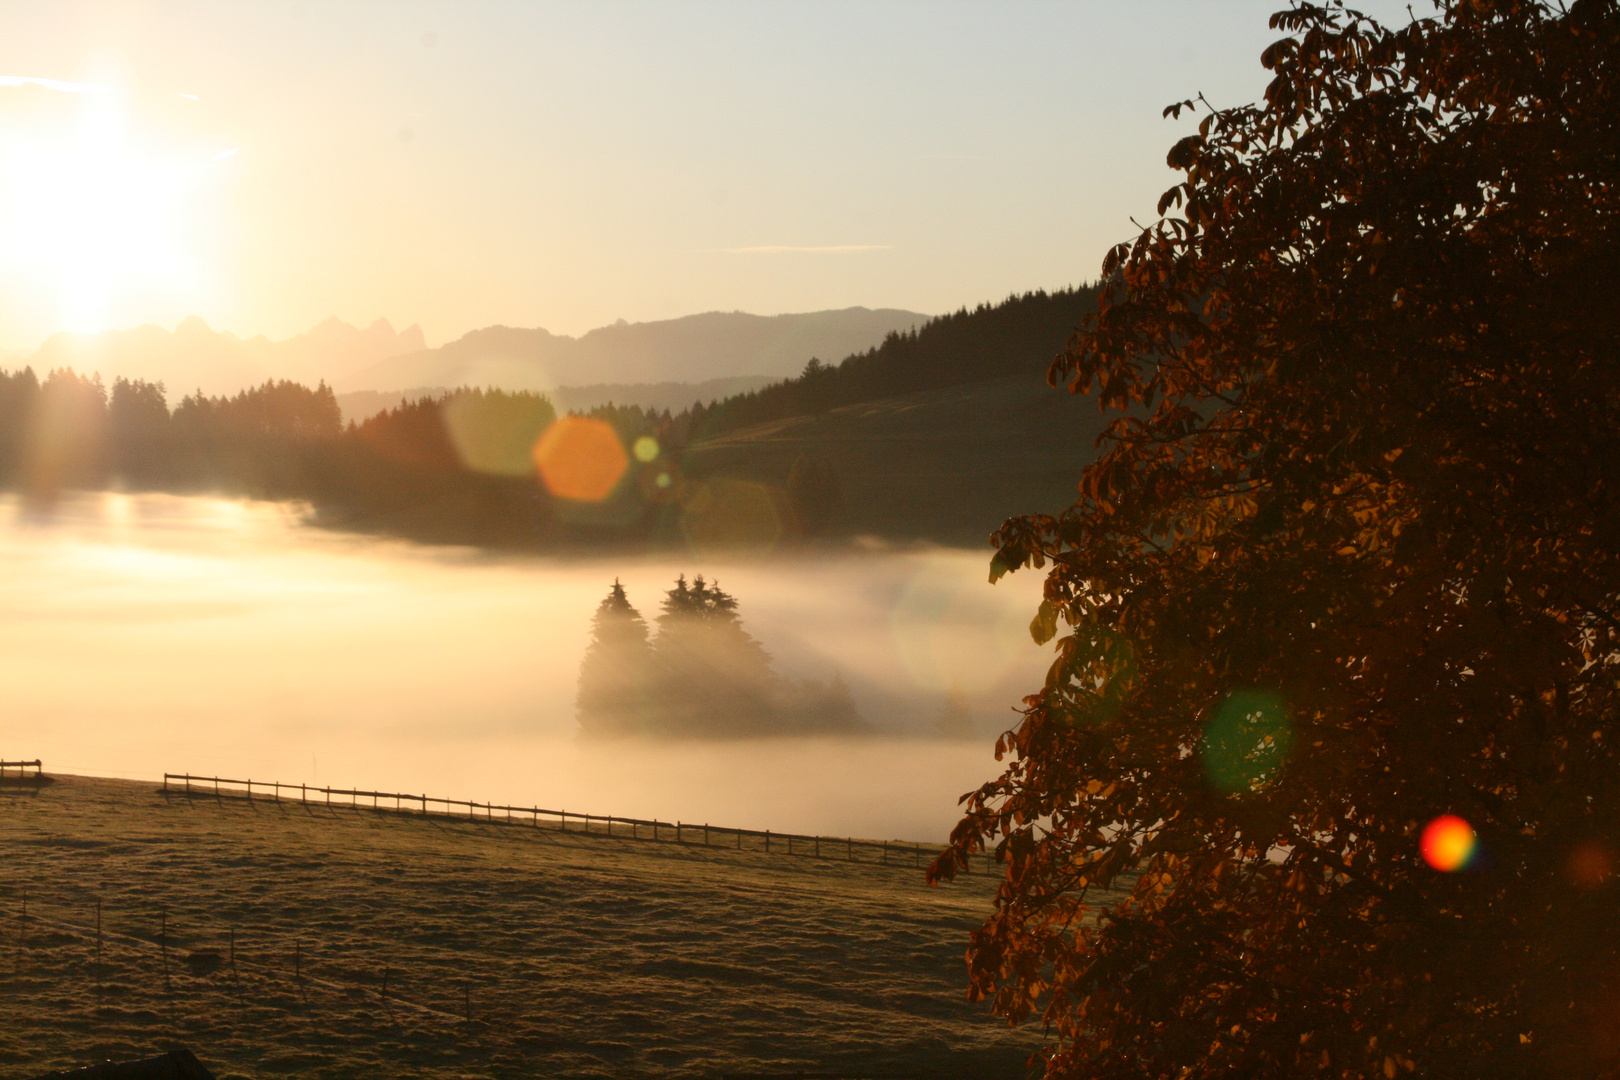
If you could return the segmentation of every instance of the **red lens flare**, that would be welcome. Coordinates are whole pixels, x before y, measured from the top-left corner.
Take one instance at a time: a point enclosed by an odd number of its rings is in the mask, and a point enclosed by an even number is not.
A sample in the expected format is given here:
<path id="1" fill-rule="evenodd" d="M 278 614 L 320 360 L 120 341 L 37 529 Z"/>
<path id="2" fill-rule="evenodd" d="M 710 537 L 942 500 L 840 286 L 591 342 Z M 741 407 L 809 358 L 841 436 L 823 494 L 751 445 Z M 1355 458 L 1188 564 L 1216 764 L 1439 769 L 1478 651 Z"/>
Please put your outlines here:
<path id="1" fill-rule="evenodd" d="M 1471 825 L 1459 816 L 1447 814 L 1435 818 L 1424 828 L 1420 842 L 1422 857 L 1432 868 L 1445 872 L 1453 872 L 1466 868 L 1474 856 L 1477 844 L 1477 837 Z"/>

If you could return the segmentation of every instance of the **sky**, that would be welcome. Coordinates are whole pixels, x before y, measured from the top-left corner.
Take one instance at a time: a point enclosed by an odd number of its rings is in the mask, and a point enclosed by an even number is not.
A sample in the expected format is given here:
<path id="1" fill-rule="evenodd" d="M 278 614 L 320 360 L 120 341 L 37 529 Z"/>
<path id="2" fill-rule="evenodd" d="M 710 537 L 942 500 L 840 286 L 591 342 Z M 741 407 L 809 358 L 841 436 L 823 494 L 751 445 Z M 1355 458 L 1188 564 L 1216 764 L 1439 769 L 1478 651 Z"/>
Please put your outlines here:
<path id="1" fill-rule="evenodd" d="M 621 319 L 644 321 L 718 309 L 770 314 L 864 305 L 934 313 L 1093 279 L 1106 249 L 1152 218 L 1158 194 L 1175 181 L 1163 155 L 1191 123 L 1160 118 L 1165 104 L 1201 93 L 1221 107 L 1258 100 L 1267 80 L 1258 55 L 1275 36 L 1266 18 L 1283 0 L 1074 0 L 1066 3 L 598 2 L 91 3 L 0 0 L 0 350 L 30 350 L 56 330 L 94 331 L 201 316 L 214 328 L 284 339 L 334 315 L 352 323 L 421 324 L 431 345 L 496 322 L 574 334 Z M 1404 21 L 1404 4 L 1357 5 L 1392 22 Z"/>

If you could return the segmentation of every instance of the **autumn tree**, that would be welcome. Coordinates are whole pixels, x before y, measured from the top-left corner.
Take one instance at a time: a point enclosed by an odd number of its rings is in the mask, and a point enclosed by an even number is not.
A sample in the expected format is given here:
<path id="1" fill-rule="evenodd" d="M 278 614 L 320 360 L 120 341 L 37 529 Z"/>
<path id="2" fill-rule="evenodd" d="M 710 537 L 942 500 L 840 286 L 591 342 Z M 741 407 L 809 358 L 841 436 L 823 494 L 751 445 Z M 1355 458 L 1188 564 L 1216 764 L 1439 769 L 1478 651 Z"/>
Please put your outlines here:
<path id="1" fill-rule="evenodd" d="M 651 689 L 652 655 L 646 622 L 631 603 L 617 578 L 607 596 L 600 602 L 592 621 L 592 636 L 581 665 L 576 704 L 577 715 L 583 734 L 590 736 L 619 736 L 643 731 L 648 727 Z"/>
<path id="2" fill-rule="evenodd" d="M 1516 0 L 1446 0 L 1437 15 L 1389 30 L 1338 6 L 1299 5 L 1272 18 L 1284 36 L 1262 56 L 1273 75 L 1261 104 L 1225 110 L 1184 102 L 1202 121 L 1168 156 L 1185 177 L 1160 200 L 1160 220 L 1107 256 L 1100 305 L 1053 363 L 1050 377 L 1118 412 L 1067 513 L 1011 520 L 996 535 L 991 577 L 1023 567 L 1048 570 L 1033 636 L 1056 644 L 1049 676 L 1000 745 L 1005 773 L 966 798 L 965 816 L 932 876 L 951 877 L 965 853 L 991 846 L 1006 869 L 992 915 L 970 940 L 971 991 L 1014 1022 L 1039 1017 L 1048 1030 L 1047 1075 L 1070 1077 L 1598 1077 L 1620 1069 L 1620 716 L 1620 335 L 1619 16 L 1612 0 L 1552 6 Z M 1424 824 L 1449 813 L 1467 820 L 1476 836 L 1472 860 L 1447 873 L 1419 855 Z"/>

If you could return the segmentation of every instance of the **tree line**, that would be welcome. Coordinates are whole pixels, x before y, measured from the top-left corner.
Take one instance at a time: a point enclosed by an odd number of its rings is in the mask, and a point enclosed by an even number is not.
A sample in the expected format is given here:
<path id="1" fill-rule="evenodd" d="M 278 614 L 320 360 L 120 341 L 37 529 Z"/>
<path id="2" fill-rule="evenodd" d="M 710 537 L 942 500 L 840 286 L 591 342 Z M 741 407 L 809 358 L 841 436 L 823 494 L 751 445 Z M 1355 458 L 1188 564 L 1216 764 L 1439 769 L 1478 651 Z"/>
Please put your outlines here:
<path id="1" fill-rule="evenodd" d="M 826 682 L 781 676 L 773 670 L 770 653 L 743 628 L 734 597 L 699 574 L 689 584 L 683 574 L 665 594 L 655 637 L 617 579 L 593 616 L 591 639 L 581 665 L 576 711 L 583 735 L 595 738 L 639 736 L 680 737 L 742 737 L 854 733 L 869 730 L 857 712 L 847 687 L 839 675 Z"/>
<path id="2" fill-rule="evenodd" d="M 358 423 L 344 424 L 335 395 L 324 383 L 312 389 L 289 381 L 270 381 L 230 396 L 187 395 L 171 408 L 164 384 L 118 377 L 108 388 L 99 377 L 58 368 L 41 378 L 28 368 L 0 374 L 0 485 L 48 501 L 65 489 L 106 487 L 223 492 L 257 498 L 307 500 L 327 522 L 408 533 L 422 539 L 504 544 L 591 537 L 604 530 L 633 538 L 653 531 L 662 503 L 643 494 L 660 491 L 647 472 L 670 467 L 692 420 L 634 406 L 603 405 L 586 414 L 610 426 L 626 448 L 649 436 L 660 449 L 653 461 L 635 460 L 611 507 L 569 514 L 536 483 L 532 447 L 558 415 L 546 395 L 471 388 L 407 402 Z"/>
<path id="3" fill-rule="evenodd" d="M 402 533 L 419 539 L 504 546 L 679 541 L 679 504 L 705 477 L 684 470 L 683 452 L 695 442 L 742 426 L 894 394 L 1040 371 L 1051 351 L 1095 305 L 1095 286 L 1032 293 L 946 315 L 833 365 L 812 358 L 800 375 L 761 390 L 673 411 L 609 403 L 582 414 L 610 426 L 630 458 L 623 482 L 600 504 L 580 505 L 552 498 L 537 480 L 531 457 L 535 440 L 558 416 L 546 395 L 473 388 L 407 402 L 360 422 L 345 424 L 331 388 L 275 380 L 230 396 L 187 395 L 172 405 L 164 384 L 120 377 L 107 387 L 99 377 L 59 368 L 40 378 L 30 369 L 0 373 L 0 484 L 44 500 L 64 489 L 115 486 L 306 500 L 324 522 L 352 528 Z M 841 482 L 827 461 L 802 455 L 777 479 L 790 536 L 837 534 L 844 508 Z"/>

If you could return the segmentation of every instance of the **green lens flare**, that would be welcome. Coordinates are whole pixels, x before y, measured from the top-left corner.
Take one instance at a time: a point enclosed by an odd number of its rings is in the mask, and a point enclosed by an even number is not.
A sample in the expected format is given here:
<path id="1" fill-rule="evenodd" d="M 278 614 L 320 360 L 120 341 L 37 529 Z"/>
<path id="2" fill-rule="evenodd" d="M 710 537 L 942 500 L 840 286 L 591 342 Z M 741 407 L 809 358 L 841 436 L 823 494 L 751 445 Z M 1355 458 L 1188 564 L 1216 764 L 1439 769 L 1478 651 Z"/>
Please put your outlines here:
<path id="1" fill-rule="evenodd" d="M 1214 788 L 1229 794 L 1247 794 L 1260 790 L 1279 775 L 1292 750 L 1292 729 L 1288 711 L 1280 695 L 1271 692 L 1250 690 L 1231 693 L 1216 708 L 1205 729 L 1202 751 L 1207 775 Z"/>

